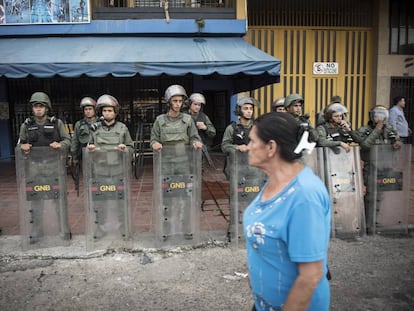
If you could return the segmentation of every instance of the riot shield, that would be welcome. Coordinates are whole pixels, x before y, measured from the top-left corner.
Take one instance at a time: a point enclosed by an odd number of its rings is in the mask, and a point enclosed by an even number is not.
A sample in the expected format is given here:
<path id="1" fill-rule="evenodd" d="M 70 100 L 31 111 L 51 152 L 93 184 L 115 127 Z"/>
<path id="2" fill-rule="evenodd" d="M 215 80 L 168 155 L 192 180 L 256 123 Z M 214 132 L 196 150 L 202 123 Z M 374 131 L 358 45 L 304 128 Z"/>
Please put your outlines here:
<path id="1" fill-rule="evenodd" d="M 154 214 L 156 227 L 156 244 L 160 246 L 193 245 L 199 243 L 200 232 L 201 186 L 201 150 L 196 150 L 191 146 L 180 144 L 173 145 L 164 145 L 160 152 L 154 152 L 153 162 L 154 176 L 154 182 L 153 205 L 156 210 Z"/>
<path id="2" fill-rule="evenodd" d="M 266 180 L 266 176 L 262 170 L 248 165 L 248 152 L 241 152 L 234 150 L 229 153 L 229 172 L 230 178 L 229 182 L 230 186 L 230 218 L 229 231 L 228 233 L 230 241 L 234 246 L 238 246 L 238 244 L 244 240 L 243 235 L 242 220 L 244 211 L 250 203 L 258 194 L 262 188 Z"/>
<path id="3" fill-rule="evenodd" d="M 375 145 L 371 147 L 368 168 L 369 173 L 368 178 L 368 184 L 366 196 L 366 207 L 368 232 L 373 234 L 384 233 L 408 233 L 408 214 L 411 176 L 411 145 L 405 144 L 399 150 L 395 150 L 390 144 L 386 145 Z"/>
<path id="4" fill-rule="evenodd" d="M 332 237 L 344 239 L 355 239 L 365 235 L 365 215 L 363 206 L 363 186 L 361 165 L 359 147 L 355 145 L 348 154 L 341 148 L 334 149 L 327 147 L 323 148 L 325 157 L 325 181 L 331 198 L 332 208 Z"/>
<path id="5" fill-rule="evenodd" d="M 33 147 L 29 153 L 23 153 L 19 146 L 15 148 L 16 164 L 16 169 L 19 200 L 20 222 L 20 227 L 22 238 L 22 245 L 23 249 L 36 248 L 43 248 L 57 246 L 68 246 L 71 235 L 67 215 L 66 167 L 66 151 L 62 150 L 54 150 L 49 147 Z"/>
<path id="6" fill-rule="evenodd" d="M 324 157 L 324 152 L 323 148 L 318 147 L 320 148 L 314 148 L 310 154 L 306 152 L 303 152 L 303 157 L 302 155 L 301 161 L 303 164 L 311 168 L 315 175 L 316 175 L 321 178 L 321 179 L 325 184 L 325 170 L 324 166 L 325 162 Z"/>
<path id="7" fill-rule="evenodd" d="M 130 188 L 131 154 L 128 152 L 122 152 L 116 149 L 98 149 L 93 152 L 89 152 L 85 147 L 83 153 L 83 173 L 85 189 L 86 225 L 86 244 L 87 250 L 105 249 L 110 248 L 131 247 L 131 229 Z"/>

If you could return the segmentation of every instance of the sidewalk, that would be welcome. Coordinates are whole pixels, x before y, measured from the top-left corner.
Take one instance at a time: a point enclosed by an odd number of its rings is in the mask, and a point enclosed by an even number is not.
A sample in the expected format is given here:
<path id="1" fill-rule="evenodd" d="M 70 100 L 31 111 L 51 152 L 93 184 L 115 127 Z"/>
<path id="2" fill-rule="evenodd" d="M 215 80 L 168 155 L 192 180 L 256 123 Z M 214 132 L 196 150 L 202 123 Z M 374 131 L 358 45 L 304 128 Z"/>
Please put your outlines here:
<path id="1" fill-rule="evenodd" d="M 202 195 L 203 203 L 200 215 L 200 231 L 214 232 L 214 235 L 222 236 L 225 239 L 228 226 L 229 212 L 229 184 L 222 172 L 224 160 L 224 155 L 220 153 L 215 154 L 211 153 L 216 169 L 209 167 L 203 171 Z M 152 222 L 152 214 L 154 210 L 152 205 L 153 175 L 152 158 L 146 158 L 144 161 L 144 171 L 139 181 L 131 175 L 132 229 L 132 233 L 141 233 L 154 231 L 154 225 Z M 2 235 L 19 235 L 19 219 L 18 198 L 16 180 L 15 167 L 15 163 L 0 163 L 0 227 L 2 231 Z M 81 179 L 80 184 L 80 194 L 78 198 L 71 175 L 67 174 L 68 201 L 68 215 L 72 233 L 74 235 L 81 235 L 85 234 L 85 205 L 83 193 L 83 184 Z"/>

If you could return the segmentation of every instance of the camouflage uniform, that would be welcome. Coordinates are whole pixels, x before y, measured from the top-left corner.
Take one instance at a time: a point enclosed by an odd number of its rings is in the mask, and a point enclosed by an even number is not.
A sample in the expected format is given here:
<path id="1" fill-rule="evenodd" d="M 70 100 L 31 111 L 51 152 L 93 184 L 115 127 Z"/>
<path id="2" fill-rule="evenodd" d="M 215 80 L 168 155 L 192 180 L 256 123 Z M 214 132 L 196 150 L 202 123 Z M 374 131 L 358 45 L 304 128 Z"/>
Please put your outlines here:
<path id="1" fill-rule="evenodd" d="M 25 144 L 31 144 L 34 148 L 39 147 L 46 147 L 55 142 L 60 143 L 64 156 L 69 148 L 71 143 L 70 135 L 66 132 L 64 124 L 61 120 L 54 117 L 48 117 L 42 122 L 33 117 L 28 117 L 20 128 L 18 146 Z M 48 180 L 55 179 L 59 172 L 59 165 L 65 165 L 60 162 L 53 162 L 44 159 L 42 154 L 36 153 L 33 149 L 28 155 L 28 159 L 26 173 L 28 178 L 34 180 Z M 32 230 L 31 235 L 32 239 L 30 242 L 32 243 L 43 234 L 42 230 L 43 224 L 43 211 L 44 201 L 40 199 L 31 202 L 31 216 Z M 59 206 L 58 200 L 54 200 L 58 217 L 58 221 L 60 228 L 60 233 L 64 239 L 70 239 L 70 231 L 67 214 L 67 205 L 66 190 L 62 190 L 65 195 L 62 201 L 64 206 Z M 45 96 L 48 103 L 40 102 L 50 109 L 51 107 L 50 101 L 47 95 L 41 92 L 37 92 L 32 95 L 32 99 L 40 95 L 41 97 Z M 66 162 L 66 156 L 56 161 L 62 161 Z M 32 103 L 36 103 L 38 100 L 31 100 Z"/>
<path id="2" fill-rule="evenodd" d="M 93 160 L 93 168 L 92 173 L 96 181 L 106 184 L 112 184 L 117 185 L 118 182 L 123 180 L 126 174 L 130 172 L 125 172 L 123 164 L 121 151 L 115 149 L 120 144 L 124 144 L 127 146 L 128 158 L 131 158 L 133 150 L 133 143 L 127 126 L 121 122 L 117 121 L 113 124 L 108 126 L 103 122 L 96 130 L 91 132 L 89 143 L 94 145 L 101 150 L 93 152 L 89 155 Z M 130 228 L 125 225 L 125 197 L 116 198 L 118 220 L 120 223 L 119 231 L 123 237 L 128 237 Z M 98 225 L 97 229 L 94 234 L 94 238 L 100 238 L 105 233 L 101 226 L 107 222 L 107 209 L 96 204 L 96 218 Z"/>
<path id="3" fill-rule="evenodd" d="M 94 118 L 88 122 L 87 118 L 80 120 L 75 123 L 74 132 L 72 138 L 72 142 L 70 150 L 71 151 L 72 159 L 77 161 L 80 160 L 82 152 L 82 148 L 86 146 L 89 141 L 90 133 L 90 126 L 95 122 L 96 118 Z"/>
<path id="4" fill-rule="evenodd" d="M 374 217 L 374 207 L 373 207 L 375 187 L 369 179 L 370 173 L 376 170 L 376 163 L 373 163 L 370 159 L 370 150 L 373 145 L 392 144 L 400 140 L 397 132 L 390 124 L 384 123 L 383 128 L 382 129 L 378 129 L 373 121 L 373 113 L 379 108 L 379 112 L 383 113 L 388 116 L 388 112 L 385 107 L 377 106 L 370 113 L 370 120 L 367 125 L 360 128 L 358 132 L 361 137 L 360 150 L 361 159 L 364 163 L 363 170 L 363 179 L 366 189 L 364 199 L 367 233 L 372 233 L 372 225 Z M 384 122 L 386 122 L 388 117 L 386 117 Z"/>
<path id="5" fill-rule="evenodd" d="M 194 123 L 192 119 L 188 114 L 181 113 L 176 117 L 171 117 L 167 114 L 163 114 L 157 117 L 153 125 L 151 133 L 151 146 L 157 142 L 167 146 L 174 146 L 175 154 L 171 154 L 164 156 L 162 171 L 163 174 L 168 175 L 187 174 L 189 170 L 189 165 L 186 152 L 187 150 L 187 146 L 197 142 L 201 141 Z"/>

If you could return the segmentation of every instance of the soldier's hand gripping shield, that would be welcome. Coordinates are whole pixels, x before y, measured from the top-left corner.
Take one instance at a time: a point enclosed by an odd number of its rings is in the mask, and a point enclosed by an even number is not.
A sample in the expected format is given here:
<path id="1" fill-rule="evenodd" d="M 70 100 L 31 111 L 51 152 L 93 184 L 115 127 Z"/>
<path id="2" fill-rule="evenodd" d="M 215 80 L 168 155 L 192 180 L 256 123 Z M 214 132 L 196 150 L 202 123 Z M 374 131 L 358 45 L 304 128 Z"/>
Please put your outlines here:
<path id="1" fill-rule="evenodd" d="M 323 149 L 325 166 L 325 183 L 327 187 L 331 198 L 332 210 L 332 237 L 350 240 L 354 240 L 365 235 L 365 217 L 363 197 L 363 182 L 360 155 L 358 146 L 353 146 L 348 154 L 341 147 L 337 153 L 331 148 L 326 147 L 317 149 Z"/>
<path id="2" fill-rule="evenodd" d="M 411 165 L 411 160 L 412 146 L 407 144 L 402 145 L 401 149 L 395 150 L 391 144 L 383 144 L 381 145 L 372 145 L 370 152 L 370 159 L 368 164 L 367 190 L 365 203 L 367 222 L 367 229 L 368 233 L 377 234 L 408 234 L 408 213 L 410 201 Z"/>
<path id="3" fill-rule="evenodd" d="M 87 250 L 104 249 L 111 247 L 128 247 L 131 242 L 131 218 L 130 189 L 131 155 L 129 152 L 122 152 L 113 147 L 109 149 L 99 148 L 93 152 L 89 152 L 85 147 L 83 150 L 83 171 L 85 190 L 86 224 Z"/>
<path id="4" fill-rule="evenodd" d="M 198 243 L 200 230 L 199 225 L 200 220 L 201 198 L 201 150 L 196 150 L 191 146 L 180 144 L 173 145 L 164 145 L 160 152 L 155 152 L 153 160 L 154 178 L 154 182 L 153 205 L 156 209 L 155 217 L 157 241 L 161 246 L 168 245 L 183 245 L 188 244 L 192 245 Z"/>
<path id="5" fill-rule="evenodd" d="M 229 153 L 229 161 L 228 165 L 230 180 L 229 179 L 230 187 L 230 221 L 228 235 L 231 242 L 236 247 L 243 239 L 242 216 L 245 209 L 258 194 L 262 188 L 266 180 L 266 175 L 260 169 L 248 165 L 248 152 L 241 152 L 234 150 Z"/>
<path id="6" fill-rule="evenodd" d="M 22 243 L 23 249 L 32 248 L 39 248 L 63 245 L 67 245 L 71 237 L 67 214 L 66 168 L 66 152 L 63 150 L 54 150 L 49 147 L 32 147 L 29 153 L 24 153 L 19 146 L 15 148 L 16 162 L 16 168 L 19 199 L 20 222 L 21 234 L 23 239 Z"/>

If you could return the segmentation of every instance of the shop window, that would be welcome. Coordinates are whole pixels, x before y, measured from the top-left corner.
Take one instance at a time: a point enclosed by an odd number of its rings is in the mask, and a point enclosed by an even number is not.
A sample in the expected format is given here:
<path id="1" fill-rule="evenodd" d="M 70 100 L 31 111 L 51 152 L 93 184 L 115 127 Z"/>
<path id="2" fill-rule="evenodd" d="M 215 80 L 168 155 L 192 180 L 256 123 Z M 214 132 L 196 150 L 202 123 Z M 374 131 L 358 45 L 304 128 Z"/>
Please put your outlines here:
<path id="1" fill-rule="evenodd" d="M 390 2 L 389 18 L 390 36 L 390 54 L 397 54 L 410 55 L 414 54 L 414 2 L 411 0 L 394 0 Z"/>

